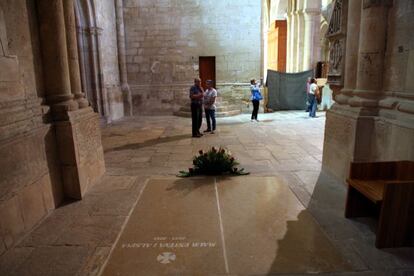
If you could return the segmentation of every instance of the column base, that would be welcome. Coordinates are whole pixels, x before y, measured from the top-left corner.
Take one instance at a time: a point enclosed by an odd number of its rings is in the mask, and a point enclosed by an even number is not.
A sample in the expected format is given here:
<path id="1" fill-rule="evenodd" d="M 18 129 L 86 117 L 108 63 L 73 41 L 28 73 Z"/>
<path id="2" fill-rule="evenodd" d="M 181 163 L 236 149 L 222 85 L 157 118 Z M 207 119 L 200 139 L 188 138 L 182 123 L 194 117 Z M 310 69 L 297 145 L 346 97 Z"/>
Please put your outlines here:
<path id="1" fill-rule="evenodd" d="M 348 104 L 353 107 L 360 107 L 375 108 L 379 107 L 379 100 L 367 99 L 355 96 L 348 100 Z"/>
<path id="2" fill-rule="evenodd" d="M 349 164 L 353 159 L 355 143 L 355 139 L 357 116 L 351 112 L 349 112 L 342 106 L 336 104 L 334 109 L 327 111 L 326 116 L 326 120 L 324 144 L 323 153 L 322 168 L 340 179 L 346 179 L 349 169 Z"/>
<path id="3" fill-rule="evenodd" d="M 68 120 L 55 123 L 58 151 L 62 173 L 64 192 L 65 196 L 74 199 L 82 199 L 87 190 L 96 183 L 105 172 L 105 167 L 102 143 L 101 142 L 101 134 L 99 124 L 99 118 L 97 114 L 93 112 L 92 108 L 88 107 L 74 111 L 67 112 Z"/>
<path id="4" fill-rule="evenodd" d="M 81 92 L 79 92 L 74 94 L 76 102 L 78 103 L 80 109 L 90 106 L 89 101 L 85 98 L 85 94 Z"/>
<path id="5" fill-rule="evenodd" d="M 350 162 L 396 161 L 407 160 L 414 160 L 414 149 L 411 144 L 414 139 L 414 124 L 409 120 L 414 118 L 413 114 L 399 112 L 395 110 L 390 110 L 384 109 L 379 111 L 372 108 L 335 105 L 335 109 L 327 111 L 326 120 L 323 161 L 323 169 L 334 175 L 340 179 L 345 180 L 349 173 L 349 168 Z"/>

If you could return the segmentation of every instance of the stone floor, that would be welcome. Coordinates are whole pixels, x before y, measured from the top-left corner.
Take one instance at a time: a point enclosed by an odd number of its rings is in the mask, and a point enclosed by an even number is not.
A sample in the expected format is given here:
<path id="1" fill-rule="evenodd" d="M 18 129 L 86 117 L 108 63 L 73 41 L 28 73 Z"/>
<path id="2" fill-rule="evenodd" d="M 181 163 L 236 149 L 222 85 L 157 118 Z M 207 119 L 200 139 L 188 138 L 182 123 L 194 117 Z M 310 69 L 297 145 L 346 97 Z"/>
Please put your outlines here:
<path id="1" fill-rule="evenodd" d="M 149 179 L 162 177 L 172 179 L 179 170 L 188 168 L 191 164 L 191 157 L 201 149 L 205 149 L 211 146 L 224 146 L 232 151 L 244 168 L 252 173 L 250 177 L 275 177 L 287 185 L 305 210 L 313 217 L 320 229 L 349 266 L 336 272 L 324 273 L 330 275 L 414 275 L 414 250 L 407 248 L 377 250 L 374 246 L 374 232 L 375 222 L 368 219 L 348 220 L 343 218 L 343 209 L 346 192 L 345 186 L 329 176 L 321 172 L 321 164 L 325 118 L 323 113 L 319 113 L 317 119 L 309 119 L 304 112 L 279 112 L 271 114 L 259 114 L 260 123 L 250 122 L 248 114 L 218 119 L 218 132 L 213 135 L 206 135 L 199 139 L 189 138 L 190 124 L 188 119 L 170 116 L 158 117 L 140 117 L 130 118 L 116 123 L 103 129 L 103 140 L 107 169 L 107 173 L 100 182 L 91 189 L 83 200 L 66 204 L 55 211 L 40 224 L 12 250 L 0 257 L 0 275 L 100 275 L 109 255 L 133 211 L 136 203 Z M 293 256 L 290 264 L 293 268 L 301 265 L 301 259 Z M 261 272 L 254 275 L 273 275 L 272 270 L 265 273 Z M 236 275 L 253 275 L 246 271 Z M 286 272 L 299 273 L 295 268 Z M 136 271 L 132 275 L 146 275 Z M 275 270 L 275 274 L 284 272 Z M 313 273 L 319 271 L 307 271 Z"/>

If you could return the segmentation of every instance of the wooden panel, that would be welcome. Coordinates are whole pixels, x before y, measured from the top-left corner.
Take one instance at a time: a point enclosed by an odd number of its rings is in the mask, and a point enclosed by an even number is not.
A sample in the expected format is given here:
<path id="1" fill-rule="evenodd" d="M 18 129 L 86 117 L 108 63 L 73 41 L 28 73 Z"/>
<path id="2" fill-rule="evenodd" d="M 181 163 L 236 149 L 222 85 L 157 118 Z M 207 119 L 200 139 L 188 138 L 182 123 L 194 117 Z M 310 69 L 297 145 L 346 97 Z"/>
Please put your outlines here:
<path id="1" fill-rule="evenodd" d="M 349 179 L 348 182 L 350 186 L 351 186 L 367 197 L 369 199 L 375 203 L 377 203 L 381 202 L 383 198 L 384 192 L 385 181 L 375 181 L 363 180 Z"/>
<path id="2" fill-rule="evenodd" d="M 277 20 L 271 24 L 269 28 L 268 37 L 268 60 L 267 65 L 268 69 L 282 72 L 286 72 L 286 66 L 287 44 L 287 20 Z"/>
<path id="3" fill-rule="evenodd" d="M 216 74 L 215 57 L 199 57 L 199 72 L 200 76 L 199 76 L 202 82 L 202 86 L 205 90 L 206 86 L 205 84 L 206 80 L 212 80 L 213 82 L 213 87 L 216 87 Z"/>
<path id="4" fill-rule="evenodd" d="M 277 37 L 278 43 L 277 41 L 278 49 L 277 70 L 281 72 L 286 72 L 286 65 L 287 45 L 287 21 L 285 20 L 276 20 Z"/>
<path id="5" fill-rule="evenodd" d="M 351 186 L 349 186 L 348 189 L 346 202 L 345 215 L 346 218 L 362 217 L 377 216 L 380 205 L 375 204 L 357 190 Z"/>
<path id="6" fill-rule="evenodd" d="M 397 163 L 396 172 L 396 179 L 402 181 L 410 180 L 414 180 L 414 162 L 412 161 L 402 161 Z"/>
<path id="7" fill-rule="evenodd" d="M 273 22 L 270 27 L 269 29 L 268 36 L 268 48 L 267 67 L 268 69 L 277 71 L 278 69 L 278 62 L 277 64 L 278 56 L 277 33 L 276 27 L 275 26 L 276 22 Z"/>
<path id="8" fill-rule="evenodd" d="M 414 162 L 410 161 L 397 161 L 395 162 L 352 163 L 351 164 L 350 177 L 347 181 L 349 184 L 345 215 L 346 218 L 375 214 L 375 207 L 380 207 L 379 223 L 377 231 L 376 245 L 378 248 L 391 247 L 414 246 Z M 369 201 L 373 202 L 371 205 Z"/>
<path id="9" fill-rule="evenodd" d="M 382 180 L 389 179 L 395 179 L 396 175 L 395 174 L 396 162 L 374 162 L 370 163 L 351 163 L 350 172 L 350 178 L 355 179 L 384 179 Z"/>
<path id="10" fill-rule="evenodd" d="M 414 246 L 414 181 L 412 182 L 408 182 L 390 183 L 386 185 L 379 223 L 377 233 L 376 245 L 378 248 L 408 246 Z"/>

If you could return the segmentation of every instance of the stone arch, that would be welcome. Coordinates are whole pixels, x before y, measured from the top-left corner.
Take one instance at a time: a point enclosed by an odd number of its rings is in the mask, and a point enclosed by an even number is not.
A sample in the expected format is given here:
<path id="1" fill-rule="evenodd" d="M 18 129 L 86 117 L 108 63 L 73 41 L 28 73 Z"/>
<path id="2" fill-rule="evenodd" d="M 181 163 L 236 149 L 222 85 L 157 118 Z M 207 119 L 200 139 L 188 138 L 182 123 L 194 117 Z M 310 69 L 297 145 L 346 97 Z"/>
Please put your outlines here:
<path id="1" fill-rule="evenodd" d="M 95 6 L 93 0 L 74 0 L 77 32 L 77 37 L 79 57 L 79 61 L 81 76 L 82 88 L 87 98 L 91 104 L 95 112 L 99 113 L 101 117 L 105 117 L 107 114 L 105 106 L 102 75 L 101 58 L 100 56 L 99 37 L 101 30 L 96 23 L 96 19 Z"/>

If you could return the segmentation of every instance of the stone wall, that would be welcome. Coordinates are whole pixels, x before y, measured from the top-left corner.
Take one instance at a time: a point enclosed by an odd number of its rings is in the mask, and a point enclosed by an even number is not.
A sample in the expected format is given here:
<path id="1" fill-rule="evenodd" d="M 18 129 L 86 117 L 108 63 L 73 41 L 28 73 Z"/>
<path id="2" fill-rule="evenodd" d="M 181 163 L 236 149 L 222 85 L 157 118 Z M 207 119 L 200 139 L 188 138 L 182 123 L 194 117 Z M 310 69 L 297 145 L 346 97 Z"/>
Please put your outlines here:
<path id="1" fill-rule="evenodd" d="M 0 0 L 0 219 L 0 255 L 11 248 L 27 233 L 53 210 L 61 204 L 66 197 L 81 199 L 91 185 L 96 183 L 105 171 L 105 167 L 101 142 L 98 115 L 79 98 L 75 98 L 77 92 L 70 68 L 69 49 L 76 49 L 76 40 L 72 44 L 66 39 L 70 30 L 75 34 L 75 27 L 64 22 L 70 15 L 67 11 L 74 11 L 68 3 L 58 0 L 53 2 L 29 0 Z M 117 60 L 109 57 L 103 68 L 107 68 L 108 85 L 118 82 L 116 75 Z M 107 32 L 116 42 L 116 36 L 111 30 Z M 103 49 L 108 43 L 103 35 Z"/>
<path id="2" fill-rule="evenodd" d="M 239 1 L 164 1 L 160 0 L 148 1 L 129 0 L 124 2 L 124 9 L 128 79 L 132 92 L 133 99 L 134 113 L 159 113 L 170 114 L 188 101 L 188 90 L 192 83 L 194 77 L 198 76 L 198 62 L 200 56 L 216 56 L 216 71 L 217 87 L 223 96 L 227 95 L 231 98 L 235 92 L 235 99 L 241 95 L 231 88 L 245 83 L 248 90 L 248 83 L 251 78 L 259 78 L 260 72 L 261 37 L 260 31 L 261 19 L 261 2 L 245 0 Z"/>
<path id="3" fill-rule="evenodd" d="M 41 106 L 41 100 L 37 96 L 43 96 L 40 66 L 39 61 L 39 48 L 34 10 L 34 1 L 18 0 L 0 1 L 0 138 L 0 254 L 10 248 L 21 237 L 61 202 L 63 197 L 62 188 L 56 154 L 54 129 L 51 125 L 43 122 L 42 116 L 48 109 Z"/>

